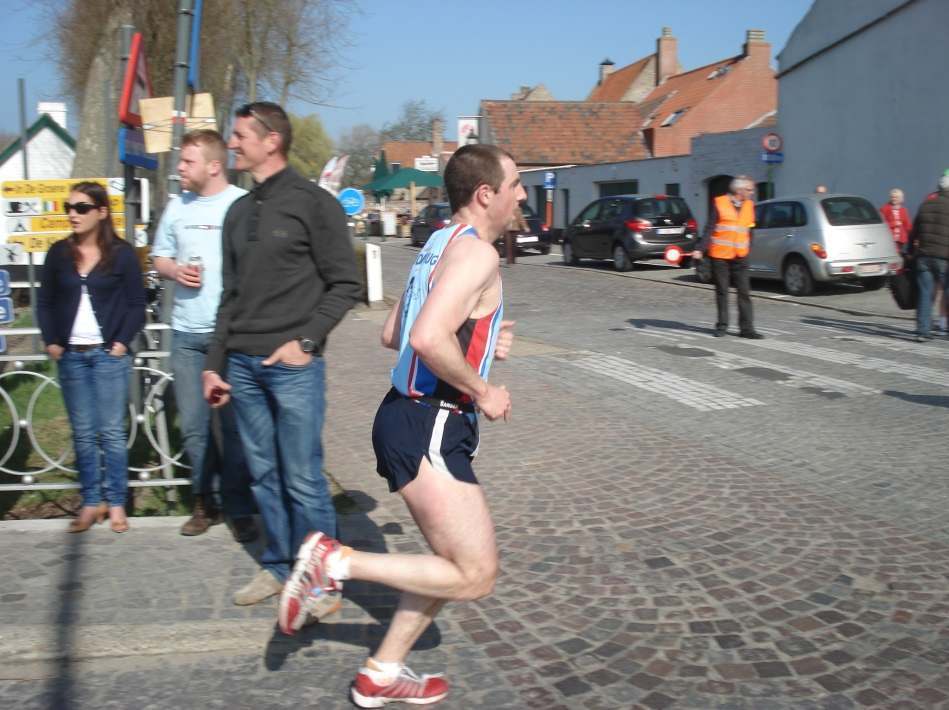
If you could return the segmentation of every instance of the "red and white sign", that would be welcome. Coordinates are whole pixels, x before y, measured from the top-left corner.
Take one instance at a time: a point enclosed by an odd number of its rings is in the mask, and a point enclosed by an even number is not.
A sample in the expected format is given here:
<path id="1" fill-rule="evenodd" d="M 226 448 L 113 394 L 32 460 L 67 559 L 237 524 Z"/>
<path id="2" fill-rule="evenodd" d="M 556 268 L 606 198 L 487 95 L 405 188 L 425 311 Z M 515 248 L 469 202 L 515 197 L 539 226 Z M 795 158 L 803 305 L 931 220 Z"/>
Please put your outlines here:
<path id="1" fill-rule="evenodd" d="M 142 44 L 142 34 L 137 32 L 133 36 L 130 47 L 123 85 L 122 93 L 119 103 L 119 118 L 121 122 L 134 126 L 141 126 L 142 122 L 139 107 L 139 100 L 151 98 L 152 90 Z"/>
<path id="2" fill-rule="evenodd" d="M 762 137 L 762 146 L 766 152 L 780 152 L 783 146 L 783 141 L 779 134 L 773 132 L 769 132 Z"/>
<path id="3" fill-rule="evenodd" d="M 681 248 L 673 245 L 667 248 L 664 253 L 664 257 L 665 261 L 673 265 L 678 265 L 681 261 L 683 257 L 683 252 Z"/>

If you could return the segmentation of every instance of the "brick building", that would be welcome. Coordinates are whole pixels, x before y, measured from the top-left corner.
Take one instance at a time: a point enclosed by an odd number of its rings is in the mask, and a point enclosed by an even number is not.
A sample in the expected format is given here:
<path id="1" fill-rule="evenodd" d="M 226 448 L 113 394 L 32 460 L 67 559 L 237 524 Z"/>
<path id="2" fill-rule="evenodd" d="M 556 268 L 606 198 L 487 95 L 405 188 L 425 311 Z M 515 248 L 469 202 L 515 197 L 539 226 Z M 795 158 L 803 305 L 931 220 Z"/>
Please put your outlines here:
<path id="1" fill-rule="evenodd" d="M 654 52 L 619 69 L 608 59 L 600 64 L 598 81 L 584 101 L 483 100 L 480 105 L 482 141 L 505 147 L 524 168 L 572 164 L 592 164 L 689 154 L 691 139 L 702 134 L 734 131 L 758 124 L 777 109 L 777 81 L 770 65 L 771 47 L 760 30 L 748 30 L 741 53 L 689 71 L 683 71 L 677 57 L 677 39 L 664 27 Z"/>

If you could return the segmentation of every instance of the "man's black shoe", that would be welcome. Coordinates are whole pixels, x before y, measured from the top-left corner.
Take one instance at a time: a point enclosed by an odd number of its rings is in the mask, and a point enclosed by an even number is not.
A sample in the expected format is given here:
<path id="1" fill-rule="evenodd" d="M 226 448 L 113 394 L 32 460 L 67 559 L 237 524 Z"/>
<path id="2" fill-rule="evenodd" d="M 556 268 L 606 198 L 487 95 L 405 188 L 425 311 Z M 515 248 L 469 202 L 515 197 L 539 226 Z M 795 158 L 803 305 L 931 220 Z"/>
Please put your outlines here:
<path id="1" fill-rule="evenodd" d="M 240 543 L 248 543 L 257 539 L 258 535 L 258 530 L 253 517 L 247 516 L 230 519 L 229 524 L 234 540 Z"/>
<path id="2" fill-rule="evenodd" d="M 758 339 L 756 340 L 764 339 L 763 335 L 755 331 L 744 332 L 740 333 L 740 337 L 750 339 Z"/>
<path id="3" fill-rule="evenodd" d="M 727 328 L 721 327 L 716 327 L 716 328 L 714 332 L 714 337 L 721 337 L 725 336 L 727 332 Z"/>

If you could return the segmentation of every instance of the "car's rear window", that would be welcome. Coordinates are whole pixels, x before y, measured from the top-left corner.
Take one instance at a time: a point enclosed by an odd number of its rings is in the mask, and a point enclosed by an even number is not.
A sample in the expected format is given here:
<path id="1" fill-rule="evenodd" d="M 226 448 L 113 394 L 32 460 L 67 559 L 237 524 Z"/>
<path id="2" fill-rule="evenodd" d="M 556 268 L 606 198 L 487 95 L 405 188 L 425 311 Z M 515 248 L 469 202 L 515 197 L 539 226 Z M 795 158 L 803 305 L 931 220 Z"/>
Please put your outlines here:
<path id="1" fill-rule="evenodd" d="M 687 205 L 681 198 L 668 198 L 649 198 L 637 200 L 636 205 L 636 216 L 645 219 L 653 219 L 659 217 L 689 217 L 690 215 Z"/>
<path id="2" fill-rule="evenodd" d="M 438 206 L 438 212 L 437 219 L 451 219 L 451 211 L 450 207 L 446 206 Z"/>
<path id="3" fill-rule="evenodd" d="M 821 200 L 821 205 L 828 222 L 833 226 L 844 226 L 874 224 L 880 224 L 882 220 L 878 212 L 870 202 L 862 198 L 856 197 L 832 197 Z"/>

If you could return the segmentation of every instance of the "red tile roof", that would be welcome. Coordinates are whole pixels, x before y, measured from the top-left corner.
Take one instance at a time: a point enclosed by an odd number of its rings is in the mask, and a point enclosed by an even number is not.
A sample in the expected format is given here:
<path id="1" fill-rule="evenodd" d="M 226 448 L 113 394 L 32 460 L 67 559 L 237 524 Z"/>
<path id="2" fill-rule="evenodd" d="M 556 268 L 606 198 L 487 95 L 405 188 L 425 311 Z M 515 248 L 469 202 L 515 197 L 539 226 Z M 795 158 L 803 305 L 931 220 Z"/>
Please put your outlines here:
<path id="1" fill-rule="evenodd" d="M 520 101 L 482 100 L 480 113 L 485 119 L 490 131 L 488 138 L 511 153 L 519 165 L 587 164 L 647 158 L 640 134 L 640 127 L 643 119 L 636 104 L 627 102 L 600 103 L 577 101 L 524 102 Z"/>
<path id="2" fill-rule="evenodd" d="M 715 72 L 719 72 L 726 67 L 728 72 L 741 57 L 732 57 L 696 69 L 671 76 L 662 84 L 653 89 L 640 104 L 644 110 L 644 120 L 648 120 L 649 116 L 654 114 L 655 118 L 649 125 L 660 125 L 666 118 L 677 110 L 693 108 L 723 85 L 728 74 L 721 74 L 716 78 L 708 78 Z"/>
<path id="3" fill-rule="evenodd" d="M 389 164 L 399 163 L 401 167 L 414 167 L 414 158 L 432 155 L 433 145 L 428 141 L 386 141 L 382 147 L 386 155 L 386 159 Z M 443 153 L 447 159 L 457 148 L 457 143 L 453 141 L 443 141 Z"/>
<path id="4" fill-rule="evenodd" d="M 592 90 L 586 99 L 591 102 L 602 102 L 621 101 L 630 87 L 648 65 L 655 55 L 647 55 L 647 56 L 631 64 L 614 71 L 606 77 L 606 79 Z"/>

